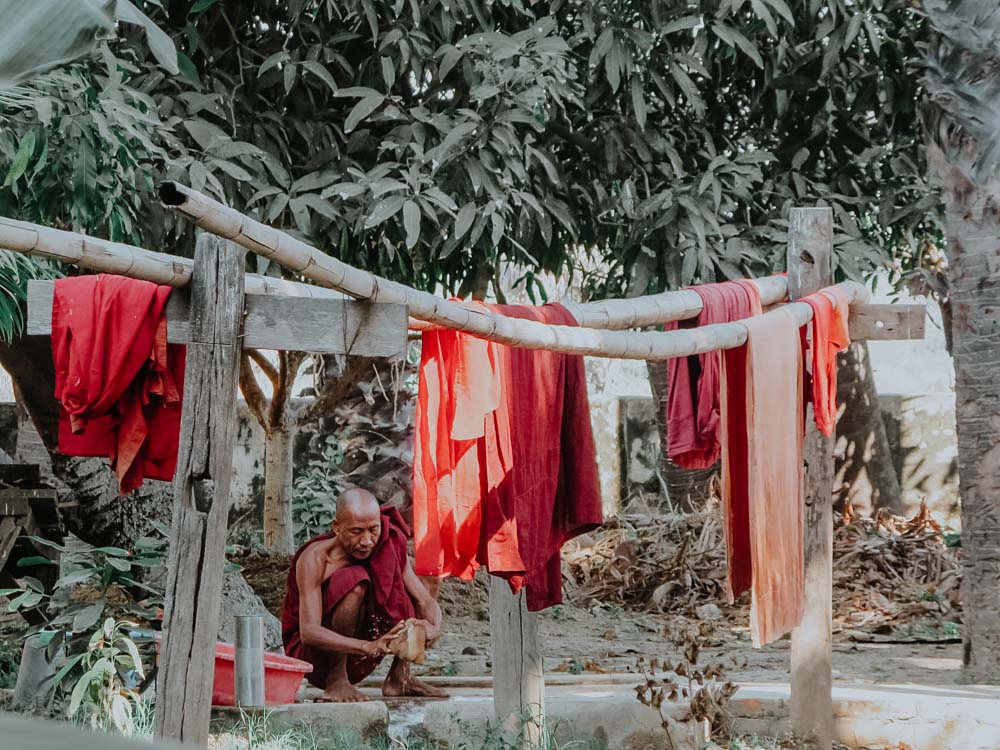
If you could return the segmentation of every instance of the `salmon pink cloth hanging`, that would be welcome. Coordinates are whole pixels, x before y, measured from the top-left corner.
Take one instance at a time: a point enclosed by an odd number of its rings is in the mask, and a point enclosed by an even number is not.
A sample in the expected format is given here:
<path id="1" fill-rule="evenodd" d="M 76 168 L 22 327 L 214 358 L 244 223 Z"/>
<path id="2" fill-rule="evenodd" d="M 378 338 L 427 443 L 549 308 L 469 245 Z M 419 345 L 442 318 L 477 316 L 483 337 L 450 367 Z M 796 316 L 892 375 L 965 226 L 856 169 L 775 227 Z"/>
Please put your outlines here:
<path id="1" fill-rule="evenodd" d="M 713 466 L 720 458 L 720 388 L 721 354 L 718 350 L 706 353 L 668 360 L 667 365 L 668 396 L 667 411 L 668 454 L 677 465 L 689 469 L 704 469 Z M 702 299 L 702 312 L 694 319 L 667 323 L 663 329 L 667 331 L 735 321 L 760 314 L 761 306 L 758 287 L 747 279 L 717 284 L 708 284 L 690 288 Z"/>
<path id="2" fill-rule="evenodd" d="M 811 377 L 812 381 L 811 398 L 816 426 L 823 435 L 832 436 L 836 425 L 837 411 L 837 368 L 836 355 L 850 345 L 848 322 L 850 300 L 840 287 L 833 286 L 825 290 L 803 297 L 799 301 L 809 304 L 813 311 L 811 326 Z"/>
<path id="3" fill-rule="evenodd" d="M 427 331 L 423 336 L 414 451 L 414 505 L 415 571 L 420 575 L 454 575 L 470 579 L 479 565 L 508 581 L 514 591 L 527 586 L 527 607 L 534 612 L 562 601 L 560 549 L 565 541 L 602 523 L 602 513 L 583 357 L 502 346 L 450 331 Z M 562 306 L 553 304 L 540 307 L 491 305 L 487 308 L 503 315 L 557 325 L 577 325 L 571 313 Z"/>
<path id="4" fill-rule="evenodd" d="M 722 367 L 722 468 L 724 533 L 728 560 L 727 589 L 730 602 L 749 588 L 751 592 L 751 636 L 754 647 L 770 643 L 793 629 L 801 619 L 804 572 L 803 549 L 803 475 L 804 404 L 800 395 L 803 390 L 803 354 L 799 327 L 792 312 L 780 309 L 763 316 L 742 321 L 748 332 L 746 345 L 724 352 Z"/>
<path id="5" fill-rule="evenodd" d="M 122 495 L 140 486 L 145 478 L 172 481 L 176 466 L 186 348 L 167 344 L 165 307 L 172 288 L 112 275 L 95 275 L 56 280 L 52 313 L 52 348 L 56 378 L 56 398 L 60 402 L 59 451 L 67 455 L 108 457 L 119 480 Z"/>

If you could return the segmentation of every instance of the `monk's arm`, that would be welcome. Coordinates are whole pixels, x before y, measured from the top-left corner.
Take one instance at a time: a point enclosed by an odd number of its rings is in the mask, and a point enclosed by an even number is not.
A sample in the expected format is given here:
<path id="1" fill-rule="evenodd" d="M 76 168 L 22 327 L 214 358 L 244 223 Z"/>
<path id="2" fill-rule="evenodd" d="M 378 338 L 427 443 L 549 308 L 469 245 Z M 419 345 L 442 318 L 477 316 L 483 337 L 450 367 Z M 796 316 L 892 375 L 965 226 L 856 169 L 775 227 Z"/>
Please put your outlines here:
<path id="1" fill-rule="evenodd" d="M 301 640 L 306 646 L 323 651 L 357 655 L 378 655 L 385 652 L 380 650 L 379 641 L 367 641 L 343 635 L 323 626 L 323 604 L 322 581 L 325 565 L 323 561 L 310 555 L 302 555 L 296 565 L 296 578 L 299 590 L 299 631 Z"/>
<path id="2" fill-rule="evenodd" d="M 441 634 L 442 613 L 439 605 L 415 572 L 407 559 L 404 575 L 404 584 L 408 594 L 413 602 L 418 618 L 423 619 L 430 626 L 427 633 L 428 640 L 432 642 L 438 639 Z"/>

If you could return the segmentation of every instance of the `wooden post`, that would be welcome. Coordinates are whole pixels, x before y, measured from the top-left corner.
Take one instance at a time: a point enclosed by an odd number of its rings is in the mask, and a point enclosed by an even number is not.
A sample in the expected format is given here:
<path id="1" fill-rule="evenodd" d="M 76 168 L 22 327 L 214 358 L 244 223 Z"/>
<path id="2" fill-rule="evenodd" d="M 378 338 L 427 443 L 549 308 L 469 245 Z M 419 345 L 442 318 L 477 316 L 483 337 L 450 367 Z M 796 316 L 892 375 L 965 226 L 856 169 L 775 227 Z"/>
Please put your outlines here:
<path id="1" fill-rule="evenodd" d="M 791 709 L 794 732 L 799 738 L 813 743 L 821 750 L 829 750 L 832 744 L 833 722 L 832 686 L 832 550 L 833 531 L 832 506 L 834 466 L 833 461 L 834 437 L 824 437 L 815 426 L 811 407 L 806 416 L 806 433 L 804 447 L 804 543 L 805 585 L 802 621 L 792 634 L 791 661 Z M 792 208 L 790 218 L 787 264 L 789 300 L 794 300 L 832 284 L 832 213 L 830 208 Z"/>
<path id="2" fill-rule="evenodd" d="M 543 659 L 538 640 L 538 615 L 527 610 L 524 590 L 515 596 L 506 581 L 496 577 L 490 577 L 490 621 L 492 652 L 492 665 L 495 714 L 508 736 L 521 748 L 541 748 L 543 741 L 544 705 L 544 686 Z"/>
<path id="3" fill-rule="evenodd" d="M 187 349 L 184 397 L 177 468 L 174 481 L 174 509 L 165 601 L 164 637 L 156 690 L 155 728 L 157 736 L 204 745 L 208 740 L 215 651 L 223 577 L 235 429 L 240 337 L 244 305 L 244 251 L 234 244 L 205 233 L 198 237 L 191 288 L 191 337 Z"/>

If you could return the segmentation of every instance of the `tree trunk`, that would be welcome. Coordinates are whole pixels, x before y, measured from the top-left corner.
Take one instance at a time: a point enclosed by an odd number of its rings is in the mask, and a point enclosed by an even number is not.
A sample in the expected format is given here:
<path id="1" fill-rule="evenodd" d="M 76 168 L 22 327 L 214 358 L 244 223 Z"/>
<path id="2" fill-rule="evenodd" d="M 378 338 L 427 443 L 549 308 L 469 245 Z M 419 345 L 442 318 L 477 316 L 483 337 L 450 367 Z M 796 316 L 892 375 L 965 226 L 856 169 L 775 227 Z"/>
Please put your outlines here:
<path id="1" fill-rule="evenodd" d="M 673 511 L 690 512 L 703 509 L 711 497 L 714 480 L 718 473 L 718 465 L 705 470 L 691 470 L 683 469 L 670 460 L 667 447 L 668 443 L 667 408 L 668 393 L 667 382 L 667 365 L 665 361 L 648 361 L 647 368 L 657 417 L 657 429 L 659 437 L 659 474 L 666 497 L 667 506 Z"/>
<path id="2" fill-rule="evenodd" d="M 294 433 L 288 429 L 278 429 L 265 433 L 264 517 L 264 546 L 273 552 L 284 555 L 292 555 L 295 550 L 292 505 L 293 475 L 293 455 Z"/>
<path id="3" fill-rule="evenodd" d="M 170 529 L 173 493 L 170 483 L 149 481 L 125 497 L 120 496 L 117 478 L 104 459 L 69 457 L 56 452 L 58 429 L 58 403 L 54 400 L 55 379 L 49 337 L 24 336 L 8 344 L 0 343 L 0 364 L 10 375 L 15 384 L 20 406 L 26 410 L 51 458 L 53 480 L 79 505 L 63 511 L 67 529 L 86 543 L 96 546 L 116 546 L 131 548 L 139 536 L 156 536 L 158 526 Z M 280 624 L 269 614 L 240 574 L 228 575 L 223 592 L 223 603 L 219 629 L 221 638 L 234 632 L 234 614 L 254 609 L 264 616 L 267 646 L 274 649 L 281 645 Z"/>
<path id="4" fill-rule="evenodd" d="M 996 683 L 1000 672 L 1000 438 L 1000 242 L 1000 182 L 993 179 L 982 184 L 973 183 L 961 169 L 949 163 L 937 148 L 929 148 L 929 155 L 941 178 L 946 207 L 952 342 L 956 379 L 956 416 L 958 443 L 958 465 L 962 507 L 962 585 L 965 675 L 970 681 Z"/>
<path id="5" fill-rule="evenodd" d="M 856 510 L 868 513 L 884 508 L 894 513 L 904 513 L 899 477 L 894 464 L 870 364 L 870 356 L 867 342 L 857 342 L 838 357 L 838 376 L 837 401 L 844 409 L 837 423 L 837 473 L 834 484 L 837 501 L 849 500 Z"/>

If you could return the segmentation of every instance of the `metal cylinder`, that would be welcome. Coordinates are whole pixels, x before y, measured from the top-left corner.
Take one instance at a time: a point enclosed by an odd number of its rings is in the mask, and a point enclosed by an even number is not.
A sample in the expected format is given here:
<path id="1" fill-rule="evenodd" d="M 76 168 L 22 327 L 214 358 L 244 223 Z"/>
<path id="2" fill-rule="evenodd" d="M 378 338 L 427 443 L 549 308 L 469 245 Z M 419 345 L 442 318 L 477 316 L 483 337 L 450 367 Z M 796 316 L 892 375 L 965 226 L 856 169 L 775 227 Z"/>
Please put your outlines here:
<path id="1" fill-rule="evenodd" d="M 41 697 L 47 681 L 56 673 L 56 665 L 48 659 L 47 649 L 39 635 L 33 635 L 26 639 L 23 647 L 22 656 L 13 695 L 13 702 L 16 707 L 24 709 L 32 708 L 36 699 Z"/>
<path id="2" fill-rule="evenodd" d="M 264 708 L 265 702 L 264 656 L 263 620 L 260 615 L 236 616 L 235 662 L 234 677 L 234 693 L 237 706 L 252 708 Z"/>

